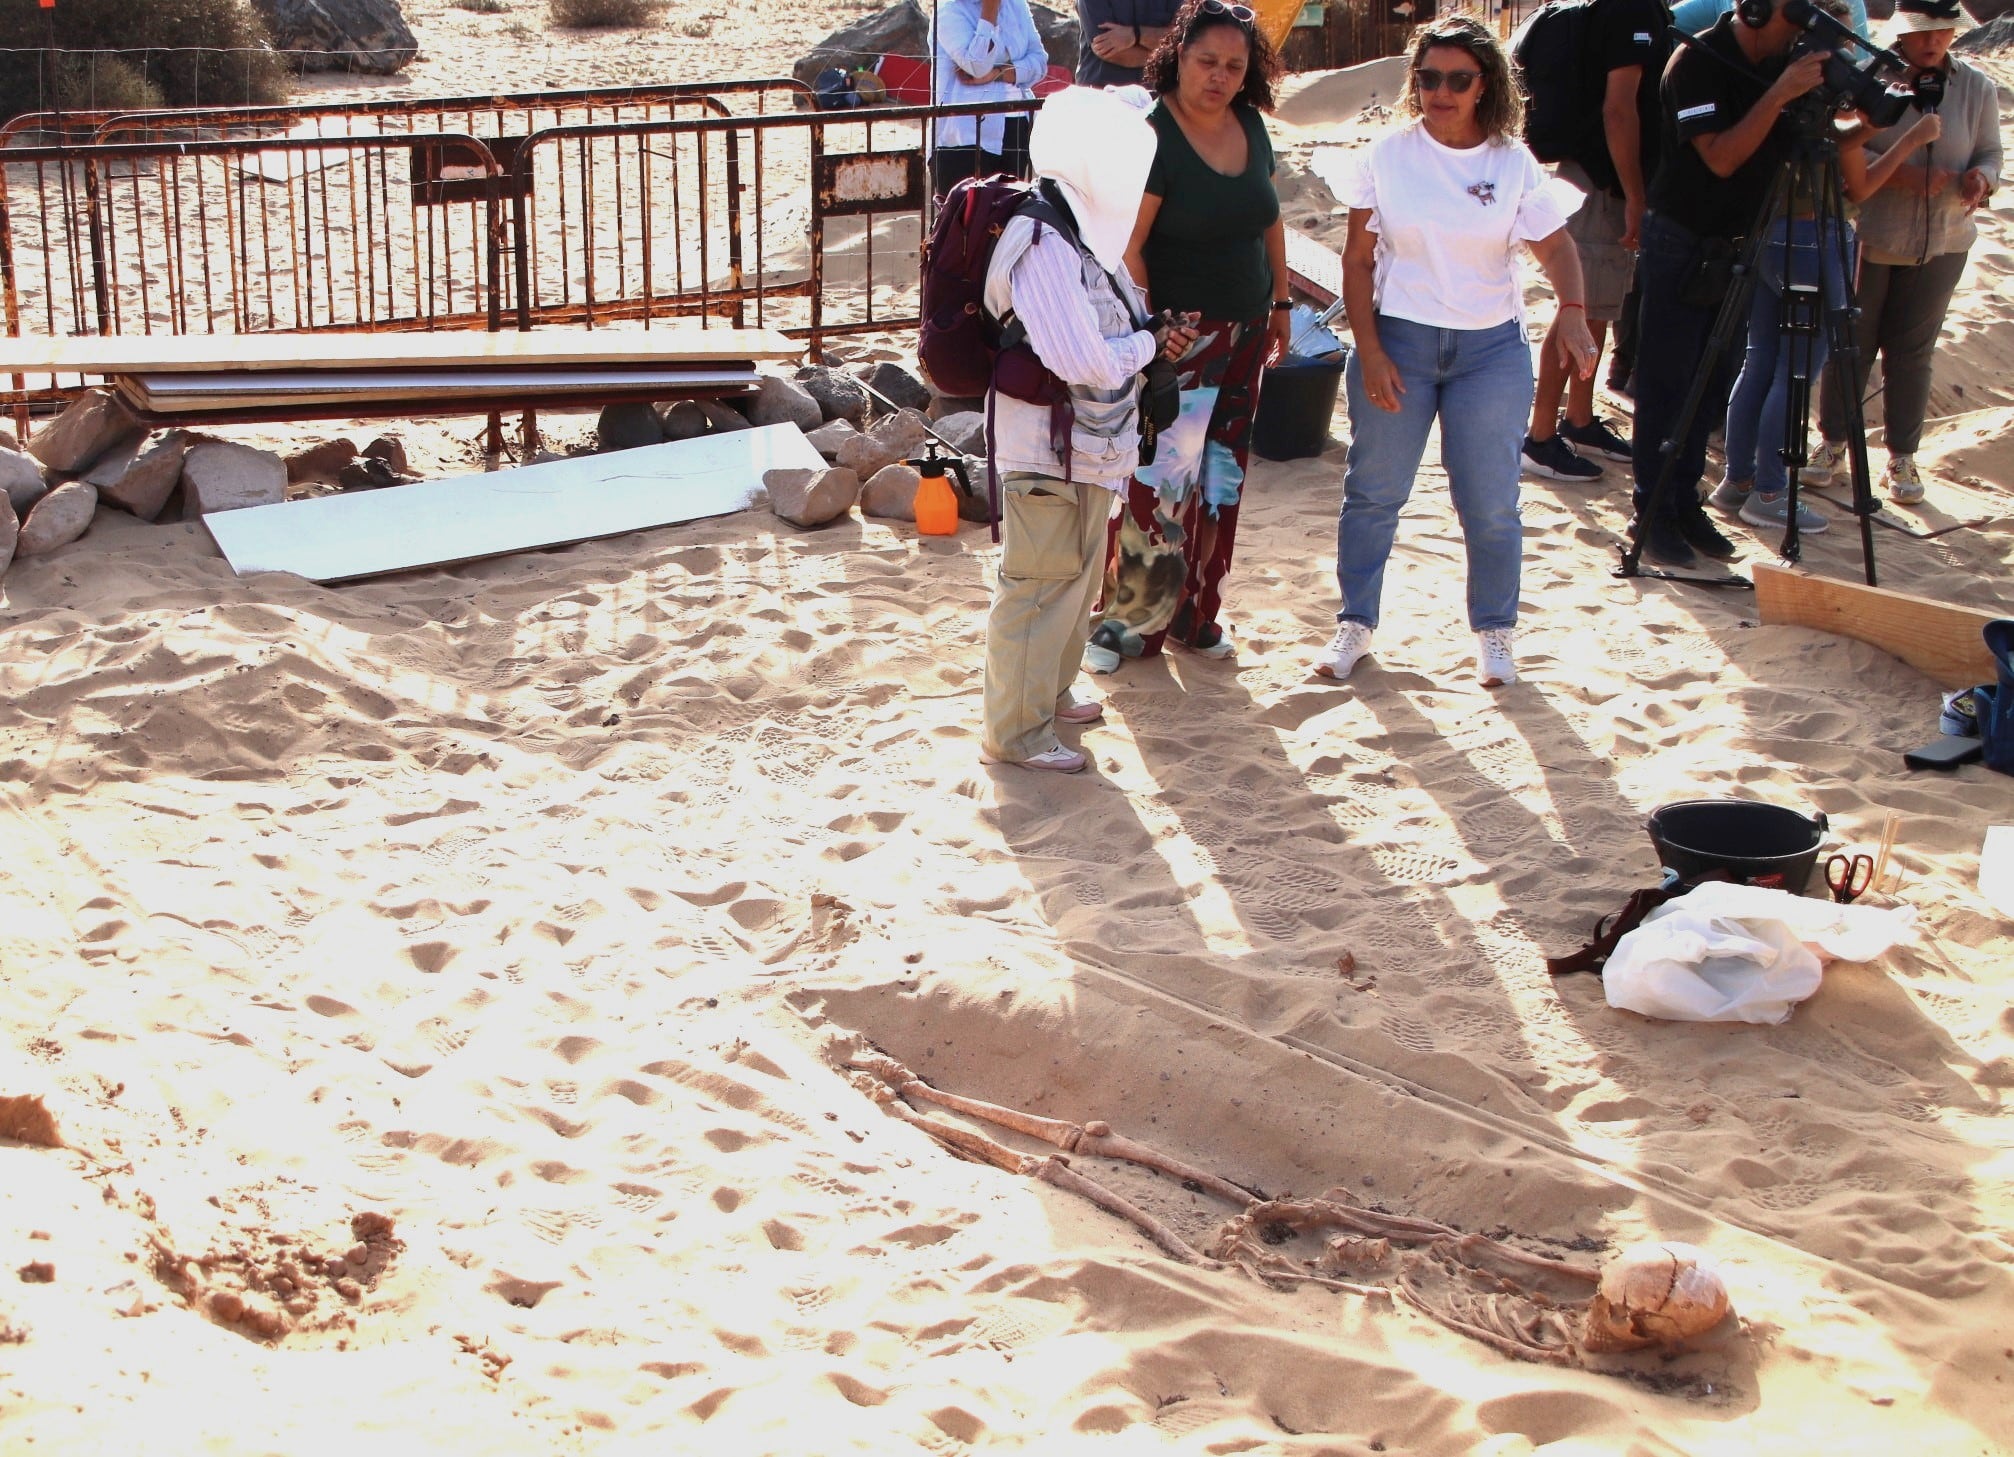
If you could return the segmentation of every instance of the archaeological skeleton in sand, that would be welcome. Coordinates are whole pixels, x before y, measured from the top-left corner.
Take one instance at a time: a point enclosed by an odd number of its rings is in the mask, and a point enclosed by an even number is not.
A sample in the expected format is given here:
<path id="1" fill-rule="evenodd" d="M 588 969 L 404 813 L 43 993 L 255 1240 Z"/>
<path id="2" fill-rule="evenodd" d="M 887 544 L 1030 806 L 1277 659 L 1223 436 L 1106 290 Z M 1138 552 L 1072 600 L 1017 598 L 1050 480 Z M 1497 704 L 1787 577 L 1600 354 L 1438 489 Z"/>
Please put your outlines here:
<path id="1" fill-rule="evenodd" d="M 1702 1252 L 1675 1242 L 1634 1246 L 1598 1270 L 1533 1254 L 1490 1237 L 1361 1206 L 1339 1187 L 1312 1199 L 1270 1198 L 1116 1133 L 1103 1120 L 1071 1123 L 938 1090 L 886 1054 L 862 1051 L 848 1061 L 856 1087 L 893 1116 L 916 1127 L 959 1155 L 1065 1189 L 1132 1224 L 1172 1258 L 1201 1268 L 1232 1268 L 1277 1285 L 1309 1284 L 1386 1302 L 1397 1296 L 1446 1327 L 1514 1358 L 1581 1367 L 1586 1358 L 1646 1349 L 1675 1350 L 1721 1323 L 1731 1308 L 1726 1288 Z M 1071 1165 L 1071 1154 L 1117 1159 L 1159 1172 L 1189 1189 L 1240 1207 L 1199 1250 L 1163 1221 Z M 919 1112 L 912 1103 L 931 1104 L 1056 1147 L 1060 1154 L 1024 1155 L 985 1133 Z M 1313 1258 L 1300 1258 L 1285 1247 L 1302 1235 L 1320 1243 Z"/>

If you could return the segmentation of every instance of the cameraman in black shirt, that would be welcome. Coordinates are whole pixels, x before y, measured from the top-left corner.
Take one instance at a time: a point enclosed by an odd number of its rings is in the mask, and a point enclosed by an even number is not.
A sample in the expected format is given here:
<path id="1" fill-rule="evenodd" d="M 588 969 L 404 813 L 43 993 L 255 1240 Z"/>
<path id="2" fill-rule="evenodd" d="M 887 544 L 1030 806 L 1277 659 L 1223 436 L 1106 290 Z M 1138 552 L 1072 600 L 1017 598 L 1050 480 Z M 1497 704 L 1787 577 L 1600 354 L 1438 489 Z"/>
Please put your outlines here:
<path id="1" fill-rule="evenodd" d="M 1666 566 L 1690 566 L 1698 553 L 1730 560 L 1738 550 L 1706 517 L 1698 491 L 1705 467 L 1705 440 L 1732 384 L 1723 361 L 1714 361 L 1717 379 L 1684 440 L 1675 443 L 1676 466 L 1656 519 L 1643 519 L 1662 465 L 1661 444 L 1674 426 L 1689 387 L 1702 364 L 1716 313 L 1729 285 L 1739 240 L 1757 220 L 1776 170 L 1796 138 L 1795 123 L 1784 119 L 1785 107 L 1820 84 L 1825 57 L 1814 53 L 1785 64 L 1800 29 L 1783 15 L 1780 0 L 1740 0 L 1736 10 L 1710 27 L 1695 46 L 1681 45 L 1665 69 L 1661 85 L 1665 142 L 1641 228 L 1637 264 L 1640 295 L 1639 337 L 1649 345 L 1637 360 L 1632 462 L 1643 555 Z"/>

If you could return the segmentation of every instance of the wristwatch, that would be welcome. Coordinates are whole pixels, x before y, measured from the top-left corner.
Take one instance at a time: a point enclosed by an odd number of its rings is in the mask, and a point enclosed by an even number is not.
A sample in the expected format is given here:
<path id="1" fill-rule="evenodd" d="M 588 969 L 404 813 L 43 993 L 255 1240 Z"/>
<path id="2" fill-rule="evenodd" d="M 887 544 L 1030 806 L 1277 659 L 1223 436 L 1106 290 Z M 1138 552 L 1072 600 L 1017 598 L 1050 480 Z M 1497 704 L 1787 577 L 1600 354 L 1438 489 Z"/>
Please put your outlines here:
<path id="1" fill-rule="evenodd" d="M 1271 304 L 1271 310 L 1278 312 L 1289 312 L 1293 309 L 1293 304 L 1291 300 L 1274 300 Z"/>

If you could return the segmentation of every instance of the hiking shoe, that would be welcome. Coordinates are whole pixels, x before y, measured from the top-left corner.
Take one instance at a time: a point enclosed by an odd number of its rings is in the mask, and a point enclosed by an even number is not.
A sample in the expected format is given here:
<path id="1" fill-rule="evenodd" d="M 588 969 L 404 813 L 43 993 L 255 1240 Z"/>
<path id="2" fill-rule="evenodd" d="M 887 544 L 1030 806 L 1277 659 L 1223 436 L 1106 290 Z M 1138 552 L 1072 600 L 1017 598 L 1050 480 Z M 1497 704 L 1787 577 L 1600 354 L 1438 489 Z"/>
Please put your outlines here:
<path id="1" fill-rule="evenodd" d="M 1909 456 L 1891 456 L 1882 478 L 1882 488 L 1890 500 L 1898 504 L 1916 504 L 1924 499 L 1925 489 L 1913 458 Z"/>
<path id="2" fill-rule="evenodd" d="M 1613 461 L 1626 462 L 1632 459 L 1631 443 L 1616 432 L 1607 421 L 1597 417 L 1585 425 L 1575 425 L 1562 420 L 1558 429 L 1558 437 L 1563 439 L 1578 452 L 1596 454 Z"/>
<path id="3" fill-rule="evenodd" d="M 1676 523 L 1665 520 L 1658 520 L 1650 523 L 1643 531 L 1641 538 L 1641 555 L 1658 564 L 1671 567 L 1690 567 L 1696 564 L 1696 553 Z"/>
<path id="4" fill-rule="evenodd" d="M 1077 773 L 1088 765 L 1088 757 L 1080 751 L 1059 746 L 1022 760 L 1004 759 L 982 750 L 982 761 L 989 764 L 1007 764 L 1032 770 L 1061 773 Z"/>
<path id="5" fill-rule="evenodd" d="M 1789 495 L 1786 491 L 1772 495 L 1752 493 L 1739 511 L 1740 519 L 1754 526 L 1766 528 L 1787 526 L 1789 516 Z M 1823 533 L 1830 525 L 1827 517 L 1800 502 L 1797 509 L 1797 523 L 1800 533 L 1810 535 Z"/>
<path id="6" fill-rule="evenodd" d="M 1514 630 L 1509 628 L 1482 630 L 1478 635 L 1478 674 L 1480 682 L 1486 687 L 1504 686 L 1516 682 L 1517 677 L 1514 659 Z"/>
<path id="7" fill-rule="evenodd" d="M 1075 698 L 1056 709 L 1054 717 L 1057 722 L 1080 725 L 1094 723 L 1103 719 L 1105 708 L 1102 700 Z"/>
<path id="8" fill-rule="evenodd" d="M 1685 542 L 1698 554 L 1719 561 L 1733 560 L 1741 551 L 1706 515 L 1702 509 L 1695 509 L 1682 516 L 1676 525 Z"/>
<path id="9" fill-rule="evenodd" d="M 1598 464 L 1580 457 L 1559 433 L 1543 441 L 1536 441 L 1528 434 L 1523 443 L 1522 452 L 1523 468 L 1527 473 L 1552 480 L 1585 482 L 1600 479 L 1604 472 Z"/>
<path id="10" fill-rule="evenodd" d="M 1339 680 L 1347 679 L 1358 662 L 1371 651 L 1372 629 L 1364 623 L 1348 621 L 1340 624 L 1328 646 L 1318 655 L 1313 670 L 1319 675 Z"/>
<path id="11" fill-rule="evenodd" d="M 1752 481 L 1737 481 L 1725 476 L 1709 495 L 1708 503 L 1730 514 L 1738 514 L 1742 506 L 1748 499 L 1752 489 Z"/>
<path id="12" fill-rule="evenodd" d="M 1817 448 L 1812 451 L 1806 464 L 1800 469 L 1799 478 L 1802 483 L 1822 486 L 1831 484 L 1850 472 L 1850 462 L 1846 443 L 1822 439 Z"/>

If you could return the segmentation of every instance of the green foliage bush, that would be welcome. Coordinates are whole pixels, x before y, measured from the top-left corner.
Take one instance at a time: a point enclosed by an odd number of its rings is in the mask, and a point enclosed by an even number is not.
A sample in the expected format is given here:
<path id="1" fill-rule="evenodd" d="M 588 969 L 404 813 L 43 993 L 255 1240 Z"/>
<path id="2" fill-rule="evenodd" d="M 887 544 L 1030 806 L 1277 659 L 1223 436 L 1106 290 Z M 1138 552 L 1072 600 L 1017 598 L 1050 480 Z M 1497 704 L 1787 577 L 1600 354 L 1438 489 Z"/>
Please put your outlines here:
<path id="1" fill-rule="evenodd" d="M 652 23 L 665 0 L 549 0 L 549 11 L 553 24 L 567 28 L 618 27 L 635 27 Z"/>
<path id="2" fill-rule="evenodd" d="M 40 10 L 35 0 L 0 0 L 0 33 L 11 47 L 46 47 L 52 18 L 57 59 L 41 49 L 0 50 L 0 118 L 59 105 L 66 109 L 134 109 L 158 106 L 257 104 L 284 100 L 289 88 L 281 59 L 267 48 L 267 34 L 246 0 L 60 0 L 54 13 Z"/>

